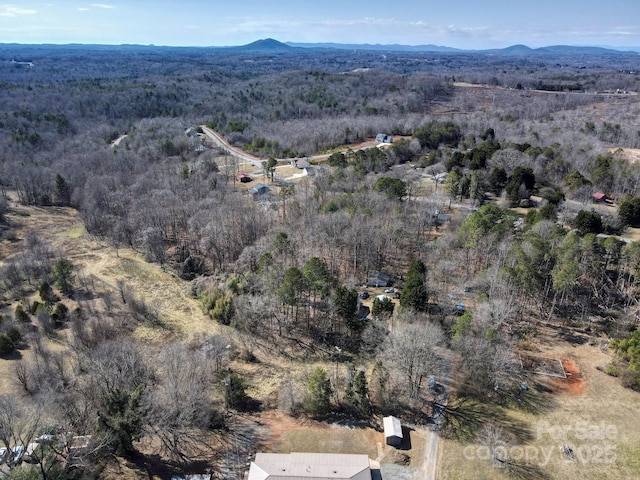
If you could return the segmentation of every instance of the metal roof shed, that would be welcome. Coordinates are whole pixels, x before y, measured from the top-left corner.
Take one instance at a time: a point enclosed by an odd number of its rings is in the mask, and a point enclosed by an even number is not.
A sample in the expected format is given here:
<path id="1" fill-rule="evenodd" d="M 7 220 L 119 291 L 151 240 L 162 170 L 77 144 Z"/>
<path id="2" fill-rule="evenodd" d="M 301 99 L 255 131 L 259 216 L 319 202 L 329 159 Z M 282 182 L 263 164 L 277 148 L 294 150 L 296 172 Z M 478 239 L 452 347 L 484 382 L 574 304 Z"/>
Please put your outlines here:
<path id="1" fill-rule="evenodd" d="M 401 423 L 399 419 L 393 416 L 388 416 L 383 418 L 384 433 L 387 445 L 393 446 L 397 448 L 402 445 L 403 435 L 402 430 Z"/>

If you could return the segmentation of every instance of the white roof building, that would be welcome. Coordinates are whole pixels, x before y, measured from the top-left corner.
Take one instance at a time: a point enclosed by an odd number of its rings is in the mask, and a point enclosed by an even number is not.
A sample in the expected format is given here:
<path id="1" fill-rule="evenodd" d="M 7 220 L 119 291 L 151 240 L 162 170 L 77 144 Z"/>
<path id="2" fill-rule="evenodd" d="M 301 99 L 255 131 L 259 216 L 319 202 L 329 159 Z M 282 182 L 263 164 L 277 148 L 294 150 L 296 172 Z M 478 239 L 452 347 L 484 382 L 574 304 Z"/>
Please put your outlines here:
<path id="1" fill-rule="evenodd" d="M 383 423 L 385 439 L 387 444 L 397 447 L 401 446 L 403 438 L 401 423 L 399 419 L 393 416 L 388 416 L 383 418 Z"/>
<path id="2" fill-rule="evenodd" d="M 251 463 L 248 480 L 371 480 L 370 462 L 368 456 L 363 454 L 341 454 L 307 453 L 276 454 L 270 453 L 257 453 L 255 460 Z"/>

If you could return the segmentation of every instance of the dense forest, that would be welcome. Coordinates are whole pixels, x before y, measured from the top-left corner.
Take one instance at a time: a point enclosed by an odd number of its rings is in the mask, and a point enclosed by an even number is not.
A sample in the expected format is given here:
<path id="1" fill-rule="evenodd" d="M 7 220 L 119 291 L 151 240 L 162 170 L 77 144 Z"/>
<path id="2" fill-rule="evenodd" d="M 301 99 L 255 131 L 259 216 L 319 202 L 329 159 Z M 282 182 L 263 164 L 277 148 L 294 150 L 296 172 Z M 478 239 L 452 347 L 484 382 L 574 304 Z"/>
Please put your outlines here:
<path id="1" fill-rule="evenodd" d="M 0 396 L 0 441 L 7 450 L 4 473 L 11 478 L 98 478 L 114 458 L 136 459 L 151 443 L 155 461 L 169 471 L 208 469 L 218 478 L 241 478 L 229 456 L 247 426 L 228 412 L 256 411 L 274 404 L 291 414 L 325 418 L 337 413 L 365 422 L 384 412 L 410 411 L 415 418 L 432 418 L 441 402 L 426 379 L 456 377 L 456 389 L 449 391 L 445 422 L 461 422 L 454 407 L 467 399 L 517 407 L 522 403 L 524 374 L 520 354 L 536 341 L 538 329 L 549 324 L 607 341 L 617 354 L 607 371 L 630 389 L 640 389 L 638 298 L 640 283 L 640 245 L 633 236 L 640 225 L 640 166 L 631 149 L 640 148 L 639 56 L 632 54 L 541 55 L 303 50 L 279 53 L 187 48 L 1 45 L 0 50 L 0 229 L 2 235 L 0 353 L 13 377 L 13 391 Z M 168 329 L 157 306 L 146 301 L 124 278 L 114 278 L 110 293 L 73 265 L 73 240 L 54 246 L 29 229 L 17 230 L 14 219 L 22 207 L 79 216 L 87 234 L 118 252 L 133 251 L 179 280 L 211 321 L 227 333 L 187 339 Z M 258 379 L 237 365 L 254 363 L 264 352 L 299 364 L 326 363 L 303 376 L 289 375 L 267 401 L 249 395 Z M 203 128 L 214 130 L 233 146 L 264 160 L 261 167 L 249 166 L 206 139 Z M 251 197 L 235 178 L 243 168 L 272 189 L 266 196 Z M 297 158 L 309 158 L 313 173 L 293 181 L 282 177 L 277 170 Z M 366 301 L 362 286 L 383 276 L 389 293 Z M 166 341 L 141 342 L 135 332 L 140 325 L 166 332 Z M 357 148 L 380 132 L 396 137 L 386 148 Z M 37 436 L 41 440 L 27 467 L 13 446 L 31 444 Z M 235 432 L 236 444 L 228 445 L 223 432 Z M 241 448 L 256 449 L 260 442 L 254 438 Z"/>

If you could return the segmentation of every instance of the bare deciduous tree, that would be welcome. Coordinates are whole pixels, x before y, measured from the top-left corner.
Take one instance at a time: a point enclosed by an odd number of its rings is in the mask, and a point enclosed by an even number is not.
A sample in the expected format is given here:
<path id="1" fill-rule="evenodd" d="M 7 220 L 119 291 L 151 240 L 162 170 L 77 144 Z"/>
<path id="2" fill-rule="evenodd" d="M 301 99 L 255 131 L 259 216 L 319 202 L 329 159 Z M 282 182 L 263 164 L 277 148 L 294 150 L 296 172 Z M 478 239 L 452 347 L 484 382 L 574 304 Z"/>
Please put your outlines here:
<path id="1" fill-rule="evenodd" d="M 162 350 L 158 359 L 160 381 L 151 394 L 151 426 L 153 433 L 158 435 L 166 452 L 171 459 L 177 461 L 187 461 L 202 455 L 207 445 L 201 441 L 203 433 L 208 427 L 212 412 L 211 401 L 215 367 L 215 359 L 208 357 L 204 350 L 192 350 L 181 344 L 172 344 Z"/>
<path id="2" fill-rule="evenodd" d="M 428 321 L 424 315 L 412 313 L 406 313 L 402 318 L 395 322 L 394 327 L 383 346 L 386 361 L 390 368 L 399 372 L 405 380 L 405 384 L 410 398 L 415 399 L 419 397 L 421 386 L 426 376 L 438 374 L 442 366 L 442 360 L 437 348 L 444 344 L 443 333 L 439 325 Z"/>

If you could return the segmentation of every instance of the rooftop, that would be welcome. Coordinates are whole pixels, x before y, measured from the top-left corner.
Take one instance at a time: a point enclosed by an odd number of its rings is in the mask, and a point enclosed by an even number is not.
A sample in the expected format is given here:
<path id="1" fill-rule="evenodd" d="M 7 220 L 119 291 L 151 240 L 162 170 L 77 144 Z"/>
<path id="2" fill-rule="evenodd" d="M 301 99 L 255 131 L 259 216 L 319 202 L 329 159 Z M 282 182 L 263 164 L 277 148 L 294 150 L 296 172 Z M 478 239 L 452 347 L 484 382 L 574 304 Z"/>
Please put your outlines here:
<path id="1" fill-rule="evenodd" d="M 248 480 L 289 480 L 293 479 L 306 480 L 371 480 L 370 462 L 367 455 L 349 454 L 301 453 L 282 454 L 264 453 L 257 453 L 255 460 L 251 465 Z"/>

